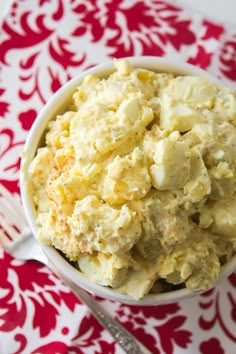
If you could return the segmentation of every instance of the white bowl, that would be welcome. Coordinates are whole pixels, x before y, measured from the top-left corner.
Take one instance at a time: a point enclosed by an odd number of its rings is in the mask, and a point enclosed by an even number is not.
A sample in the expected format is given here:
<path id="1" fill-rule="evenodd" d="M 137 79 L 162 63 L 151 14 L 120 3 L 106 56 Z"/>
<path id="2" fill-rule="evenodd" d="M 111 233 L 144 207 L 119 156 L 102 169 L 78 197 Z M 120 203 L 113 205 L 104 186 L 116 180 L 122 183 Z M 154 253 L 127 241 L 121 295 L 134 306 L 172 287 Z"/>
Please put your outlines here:
<path id="1" fill-rule="evenodd" d="M 30 188 L 28 170 L 31 162 L 35 156 L 38 147 L 43 142 L 44 133 L 49 121 L 58 114 L 63 113 L 66 103 L 87 74 L 92 74 L 101 77 L 105 77 L 114 71 L 114 66 L 112 61 L 99 65 L 80 73 L 57 91 L 46 104 L 32 126 L 25 144 L 22 160 L 20 178 L 21 193 L 23 205 L 27 219 L 35 237 L 37 233 L 36 213 L 33 201 L 32 192 Z M 135 300 L 127 295 L 123 295 L 110 288 L 104 287 L 93 283 L 79 271 L 63 258 L 55 248 L 40 244 L 43 250 L 49 260 L 59 272 L 81 287 L 94 294 L 101 297 L 127 304 L 136 305 L 157 305 L 162 303 L 173 302 L 185 298 L 191 298 L 202 291 L 195 292 L 184 288 L 179 290 L 156 294 L 149 294 L 139 301 Z M 189 64 L 179 62 L 157 57 L 145 56 L 141 57 L 131 57 L 127 58 L 133 67 L 140 67 L 161 72 L 167 72 L 184 75 L 195 75 L 205 78 L 222 86 L 223 84 L 217 79 L 208 74 L 207 72 Z M 234 256 L 226 265 L 222 267 L 218 283 L 236 269 L 236 256 Z"/>

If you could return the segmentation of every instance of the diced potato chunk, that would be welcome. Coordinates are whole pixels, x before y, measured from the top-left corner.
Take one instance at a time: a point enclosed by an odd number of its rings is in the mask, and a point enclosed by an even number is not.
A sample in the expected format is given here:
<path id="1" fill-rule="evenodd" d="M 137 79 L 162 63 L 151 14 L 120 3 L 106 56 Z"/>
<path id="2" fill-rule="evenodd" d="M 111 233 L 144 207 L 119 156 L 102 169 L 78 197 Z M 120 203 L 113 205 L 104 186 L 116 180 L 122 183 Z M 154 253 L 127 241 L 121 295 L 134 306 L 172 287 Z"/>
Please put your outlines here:
<path id="1" fill-rule="evenodd" d="M 138 269 L 129 269 L 125 283 L 120 286 L 117 290 L 122 293 L 128 294 L 135 299 L 139 299 L 149 292 L 158 277 L 158 269 L 156 260 L 152 261 L 148 261 L 141 258 L 138 262 L 139 266 Z"/>
<path id="2" fill-rule="evenodd" d="M 216 248 L 210 234 L 193 230 L 191 236 L 191 242 L 190 240 L 182 244 L 177 245 L 173 250 L 159 258 L 159 273 L 160 277 L 164 278 L 171 283 L 177 284 L 185 282 L 187 288 L 198 290 L 202 290 L 211 287 L 217 279 L 220 268 L 220 263 L 216 253 Z"/>
<path id="3" fill-rule="evenodd" d="M 107 202 L 113 204 L 119 204 L 128 200 L 132 200 L 141 198 L 145 196 L 148 192 L 151 186 L 150 176 L 148 172 L 147 164 L 144 153 L 140 148 L 136 148 L 132 153 L 127 155 L 123 158 L 116 156 L 112 163 L 108 165 L 107 170 L 107 174 L 105 178 L 103 183 L 104 187 L 102 198 Z"/>
<path id="4" fill-rule="evenodd" d="M 48 176 L 50 174 L 51 170 L 54 166 L 53 155 L 50 149 L 46 147 L 44 147 L 38 149 L 37 154 L 30 166 L 30 173 L 33 179 L 33 182 L 36 189 L 39 189 L 45 187 Z"/>
<path id="5" fill-rule="evenodd" d="M 68 223 L 72 233 L 78 240 L 80 247 L 82 253 L 91 253 L 94 251 L 100 251 L 106 253 L 126 252 L 130 250 L 139 237 L 141 232 L 140 222 L 135 217 L 136 213 L 131 210 L 125 205 L 118 209 L 113 208 L 96 197 L 92 195 L 76 202 L 73 213 L 68 219 Z"/>
<path id="6" fill-rule="evenodd" d="M 215 98 L 214 103 L 214 110 L 215 112 L 220 114 L 223 121 L 226 119 L 230 122 L 235 126 L 236 126 L 236 94 L 229 88 L 223 87 L 225 88 L 221 88 L 218 94 Z M 222 113 L 223 110 L 223 115 Z"/>
<path id="7" fill-rule="evenodd" d="M 201 200 L 204 196 L 209 194 L 211 191 L 211 181 L 208 175 L 208 172 L 201 155 L 198 150 L 193 148 L 192 150 L 191 148 L 190 165 L 190 176 L 189 180 L 184 186 L 184 192 L 193 203 L 197 202 Z"/>
<path id="8" fill-rule="evenodd" d="M 118 108 L 116 112 L 109 110 L 100 104 L 95 107 L 91 106 L 84 110 L 83 114 L 76 114 L 71 123 L 70 132 L 71 140 L 73 143 L 77 160 L 83 159 L 85 155 L 90 160 L 96 160 L 99 156 L 104 154 L 117 148 L 130 138 L 133 137 L 144 129 L 153 119 L 153 114 L 152 109 L 145 104 L 145 102 L 140 102 L 139 98 L 135 97 L 131 97 L 123 101 Z M 80 139 L 78 139 L 78 131 L 80 135 Z"/>
<path id="9" fill-rule="evenodd" d="M 226 238 L 232 238 L 236 241 L 236 195 L 230 199 L 224 199 L 216 201 L 209 203 L 207 210 L 204 211 L 209 213 L 208 214 L 213 220 L 211 226 L 211 230 L 216 233 L 221 235 Z"/>
<path id="10" fill-rule="evenodd" d="M 97 255 L 93 255 L 83 254 L 79 257 L 78 263 L 81 270 L 85 275 L 95 283 L 100 285 L 107 286 L 115 287 L 119 286 L 123 283 L 126 278 L 129 265 L 129 261 L 128 257 L 118 255 L 114 254 L 110 254 L 98 253 Z"/>
<path id="11" fill-rule="evenodd" d="M 165 129 L 172 131 L 177 130 L 181 132 L 185 132 L 191 130 L 195 123 L 203 122 L 203 118 L 201 114 L 197 110 L 192 108 L 186 103 L 180 102 L 174 103 L 172 96 L 163 95 L 162 100 L 160 116 L 160 128 Z"/>
<path id="12" fill-rule="evenodd" d="M 216 85 L 203 78 L 196 76 L 179 76 L 170 81 L 169 85 L 165 88 L 164 92 L 172 96 L 175 101 L 184 101 L 192 105 L 199 106 L 197 107 L 211 108 L 215 97 L 217 95 L 218 89 Z"/>

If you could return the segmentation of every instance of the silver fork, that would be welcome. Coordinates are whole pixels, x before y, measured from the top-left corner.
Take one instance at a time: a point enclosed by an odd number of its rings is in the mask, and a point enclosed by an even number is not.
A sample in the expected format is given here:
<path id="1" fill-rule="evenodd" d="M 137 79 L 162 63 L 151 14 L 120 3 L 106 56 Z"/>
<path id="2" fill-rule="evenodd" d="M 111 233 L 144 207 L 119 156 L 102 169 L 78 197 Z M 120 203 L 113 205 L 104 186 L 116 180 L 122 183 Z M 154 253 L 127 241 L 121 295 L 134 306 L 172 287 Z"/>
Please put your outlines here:
<path id="1" fill-rule="evenodd" d="M 17 194 L 13 196 L 7 189 L 0 185 L 0 244 L 11 254 L 16 258 L 22 260 L 29 260 L 33 259 L 41 262 L 45 265 L 51 268 L 54 273 L 55 271 L 48 262 L 47 258 L 44 254 L 40 246 L 33 236 L 26 221 L 21 203 L 20 198 Z M 59 275 L 65 283 L 73 292 L 88 308 L 94 316 L 109 332 L 114 339 L 127 354 L 151 354 L 151 352 L 118 322 L 103 310 L 95 300 L 81 288 L 60 274 Z"/>

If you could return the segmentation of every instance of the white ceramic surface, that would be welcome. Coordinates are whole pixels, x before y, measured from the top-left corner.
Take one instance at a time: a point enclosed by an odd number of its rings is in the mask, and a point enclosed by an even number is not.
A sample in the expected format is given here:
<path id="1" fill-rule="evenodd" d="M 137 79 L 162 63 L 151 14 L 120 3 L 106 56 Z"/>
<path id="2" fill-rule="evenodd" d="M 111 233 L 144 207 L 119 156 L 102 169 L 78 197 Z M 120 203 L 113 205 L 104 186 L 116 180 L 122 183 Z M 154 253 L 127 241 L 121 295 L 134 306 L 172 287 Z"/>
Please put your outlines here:
<path id="1" fill-rule="evenodd" d="M 36 153 L 37 148 L 41 144 L 43 135 L 48 122 L 55 117 L 57 113 L 62 113 L 66 103 L 76 88 L 87 74 L 93 74 L 104 77 L 114 71 L 114 66 L 112 61 L 111 61 L 92 68 L 78 75 L 67 83 L 55 93 L 45 106 L 35 121 L 31 129 L 25 144 L 22 161 L 20 177 L 21 194 L 24 209 L 29 223 L 34 235 L 37 235 L 36 215 L 32 195 L 32 190 L 30 185 L 28 172 L 29 166 Z M 94 284 L 81 273 L 70 265 L 54 248 L 43 245 L 41 245 L 49 260 L 56 268 L 62 274 L 78 285 L 90 292 L 101 297 L 132 305 L 155 305 L 163 303 L 172 302 L 185 298 L 193 297 L 200 292 L 193 292 L 187 289 L 183 289 L 161 294 L 148 294 L 142 300 L 137 301 L 127 295 L 122 295 L 111 289 Z M 141 67 L 152 70 L 162 72 L 170 72 L 184 75 L 189 74 L 201 76 L 214 82 L 221 85 L 221 82 L 207 73 L 207 72 L 189 64 L 168 60 L 163 58 L 151 57 L 138 57 L 128 58 L 131 64 L 135 67 Z M 236 255 L 227 265 L 222 268 L 220 279 L 218 281 L 222 280 L 236 269 Z"/>

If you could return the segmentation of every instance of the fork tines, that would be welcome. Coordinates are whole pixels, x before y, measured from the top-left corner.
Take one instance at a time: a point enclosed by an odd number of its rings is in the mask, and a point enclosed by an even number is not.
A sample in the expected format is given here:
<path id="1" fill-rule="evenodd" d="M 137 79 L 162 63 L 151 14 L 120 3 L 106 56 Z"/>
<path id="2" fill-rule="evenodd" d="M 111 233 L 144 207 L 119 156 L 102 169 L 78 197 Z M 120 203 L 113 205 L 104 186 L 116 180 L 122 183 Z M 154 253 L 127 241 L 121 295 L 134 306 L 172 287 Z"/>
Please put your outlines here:
<path id="1" fill-rule="evenodd" d="M 29 229 L 24 214 L 19 194 L 11 194 L 9 190 L 8 190 L 0 183 L 0 244 L 5 247 L 9 246 L 12 242 L 16 242 L 16 239 L 19 238 L 22 233 L 27 229 Z"/>

